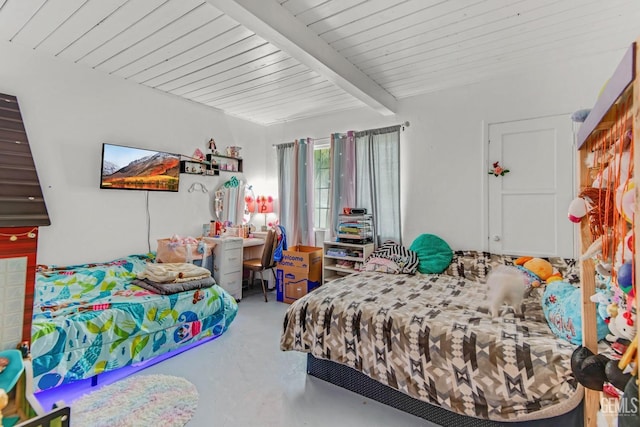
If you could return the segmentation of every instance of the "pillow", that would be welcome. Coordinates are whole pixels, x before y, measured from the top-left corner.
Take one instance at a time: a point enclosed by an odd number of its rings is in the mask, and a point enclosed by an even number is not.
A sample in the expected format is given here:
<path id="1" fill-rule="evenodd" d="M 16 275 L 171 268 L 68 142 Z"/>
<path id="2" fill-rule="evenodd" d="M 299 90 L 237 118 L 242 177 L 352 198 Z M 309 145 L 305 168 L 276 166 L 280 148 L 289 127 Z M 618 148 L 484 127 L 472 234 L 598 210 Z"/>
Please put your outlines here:
<path id="1" fill-rule="evenodd" d="M 439 237 L 431 234 L 422 234 L 413 241 L 410 247 L 411 250 L 416 252 L 419 260 L 418 271 L 424 274 L 440 274 L 448 267 L 452 260 L 453 256 L 453 252 L 447 243 Z"/>
<path id="2" fill-rule="evenodd" d="M 385 272 L 396 274 L 415 274 L 418 267 L 418 257 L 416 253 L 393 241 L 388 240 L 375 250 L 365 261 L 365 271 L 382 271 L 380 268 L 390 270 Z M 368 267 L 369 263 L 376 264 Z M 388 262 L 381 261 L 386 259 Z"/>
<path id="3" fill-rule="evenodd" d="M 572 343 L 578 345 L 582 345 L 581 296 L 580 288 L 561 281 L 556 281 L 546 285 L 542 300 L 542 306 L 544 315 L 550 328 L 555 335 Z M 604 339 L 608 331 L 608 327 L 601 316 L 597 316 L 596 323 L 598 340 Z M 598 290 L 595 292 L 602 292 Z"/>
<path id="4" fill-rule="evenodd" d="M 401 274 L 401 267 L 394 262 L 390 260 L 385 258 L 374 257 L 368 259 L 364 267 L 364 271 L 373 272 L 379 272 L 391 274 Z"/>

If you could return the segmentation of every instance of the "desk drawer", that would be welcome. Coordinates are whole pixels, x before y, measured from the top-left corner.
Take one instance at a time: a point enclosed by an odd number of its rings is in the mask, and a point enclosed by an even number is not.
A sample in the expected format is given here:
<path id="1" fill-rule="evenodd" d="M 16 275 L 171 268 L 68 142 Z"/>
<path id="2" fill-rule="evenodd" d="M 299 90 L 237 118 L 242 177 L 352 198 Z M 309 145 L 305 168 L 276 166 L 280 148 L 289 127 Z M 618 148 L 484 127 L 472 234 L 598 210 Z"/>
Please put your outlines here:
<path id="1" fill-rule="evenodd" d="M 242 289 L 242 277 L 241 272 L 234 272 L 230 273 L 221 275 L 220 280 L 218 284 L 226 290 L 232 294 Z"/>
<path id="2" fill-rule="evenodd" d="M 236 249 L 230 250 L 225 251 L 220 254 L 221 263 L 232 265 L 241 265 L 243 260 L 243 252 L 241 247 L 240 249 Z"/>
<path id="3" fill-rule="evenodd" d="M 230 250 L 237 249 L 242 250 L 243 246 L 243 239 L 239 238 L 235 238 L 233 239 L 229 239 L 224 241 L 224 249 L 226 250 Z"/>

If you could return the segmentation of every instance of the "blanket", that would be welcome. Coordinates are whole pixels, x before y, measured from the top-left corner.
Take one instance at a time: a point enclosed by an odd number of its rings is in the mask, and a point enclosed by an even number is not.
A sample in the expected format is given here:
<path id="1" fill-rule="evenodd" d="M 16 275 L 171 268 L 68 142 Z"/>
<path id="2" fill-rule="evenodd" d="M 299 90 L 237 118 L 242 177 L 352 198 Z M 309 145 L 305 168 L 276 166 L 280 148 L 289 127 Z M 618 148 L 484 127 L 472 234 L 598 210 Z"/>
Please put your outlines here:
<path id="1" fill-rule="evenodd" d="M 360 272 L 325 284 L 292 304 L 287 311 L 280 343 L 281 349 L 302 351 L 349 366 L 380 382 L 416 398 L 460 414 L 499 421 L 521 421 L 558 415 L 570 411 L 581 401 L 582 390 L 572 374 L 570 360 L 574 347 L 565 341 L 555 337 L 547 325 L 541 308 L 539 296 L 526 298 L 523 305 L 524 319 L 509 312 L 497 319 L 491 319 L 486 298 L 486 284 L 446 275 L 394 275 L 371 272 Z"/>
<path id="2" fill-rule="evenodd" d="M 163 295 L 169 295 L 181 292 L 206 288 L 215 285 L 215 280 L 210 276 L 206 277 L 187 281 L 182 281 L 166 283 L 161 283 L 146 279 L 135 279 L 132 283 L 152 292 Z"/>
<path id="3" fill-rule="evenodd" d="M 211 274 L 208 269 L 189 263 L 159 263 L 155 264 L 147 264 L 144 270 L 137 275 L 137 279 L 148 279 L 153 282 L 160 283 L 175 283 L 191 281 L 197 279 L 202 279 L 210 276 Z"/>

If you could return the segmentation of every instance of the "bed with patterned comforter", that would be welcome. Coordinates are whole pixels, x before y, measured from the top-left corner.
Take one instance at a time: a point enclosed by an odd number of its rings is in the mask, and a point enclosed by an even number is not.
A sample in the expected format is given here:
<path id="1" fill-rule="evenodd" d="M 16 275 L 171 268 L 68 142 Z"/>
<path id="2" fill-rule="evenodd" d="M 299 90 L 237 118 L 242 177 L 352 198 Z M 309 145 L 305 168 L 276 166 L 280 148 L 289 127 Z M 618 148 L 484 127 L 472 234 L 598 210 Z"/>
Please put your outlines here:
<path id="1" fill-rule="evenodd" d="M 225 332 L 237 313 L 237 304 L 234 298 L 217 285 L 168 295 L 155 294 L 132 283 L 153 257 L 145 255 L 133 255 L 107 263 L 41 268 L 36 275 L 31 349 L 35 391 L 47 389 L 141 362 L 204 339 L 217 336 Z"/>
<path id="2" fill-rule="evenodd" d="M 281 349 L 301 351 L 348 366 L 380 382 L 420 400 L 463 415 L 498 421 L 521 421 L 551 417 L 569 412 L 581 402 L 583 390 L 572 375 L 570 360 L 574 346 L 556 337 L 548 327 L 541 308 L 539 293 L 524 300 L 524 320 L 509 313 L 492 320 L 486 305 L 485 283 L 476 276 L 465 278 L 463 261 L 454 260 L 446 275 L 395 275 L 373 272 L 361 272 L 328 283 L 295 302 L 288 309 L 281 338 Z M 489 259 L 475 260 L 473 268 L 484 276 Z"/>

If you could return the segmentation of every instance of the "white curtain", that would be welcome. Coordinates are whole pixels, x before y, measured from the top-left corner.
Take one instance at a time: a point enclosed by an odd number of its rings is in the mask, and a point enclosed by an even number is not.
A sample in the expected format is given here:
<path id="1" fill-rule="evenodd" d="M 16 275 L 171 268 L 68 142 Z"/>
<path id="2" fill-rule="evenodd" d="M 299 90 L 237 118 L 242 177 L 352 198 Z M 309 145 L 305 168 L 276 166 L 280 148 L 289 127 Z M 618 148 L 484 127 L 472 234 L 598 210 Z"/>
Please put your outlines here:
<path id="1" fill-rule="evenodd" d="M 373 216 L 375 238 L 378 245 L 390 239 L 401 244 L 400 188 L 400 126 L 391 127 L 357 132 L 355 136 L 356 176 L 356 205 L 367 209 Z"/>
<path id="2" fill-rule="evenodd" d="M 338 217 L 344 207 L 356 207 L 356 173 L 355 150 L 355 131 L 350 131 L 345 134 L 335 133 L 331 135 L 330 158 L 330 199 L 330 235 L 331 241 L 337 237 Z"/>
<path id="3" fill-rule="evenodd" d="M 314 240 L 313 231 L 313 142 L 309 137 L 294 142 L 277 145 L 278 173 L 278 192 L 280 223 L 285 229 L 287 236 L 287 243 L 291 246 L 299 244 L 306 245 L 312 244 Z"/>

